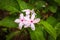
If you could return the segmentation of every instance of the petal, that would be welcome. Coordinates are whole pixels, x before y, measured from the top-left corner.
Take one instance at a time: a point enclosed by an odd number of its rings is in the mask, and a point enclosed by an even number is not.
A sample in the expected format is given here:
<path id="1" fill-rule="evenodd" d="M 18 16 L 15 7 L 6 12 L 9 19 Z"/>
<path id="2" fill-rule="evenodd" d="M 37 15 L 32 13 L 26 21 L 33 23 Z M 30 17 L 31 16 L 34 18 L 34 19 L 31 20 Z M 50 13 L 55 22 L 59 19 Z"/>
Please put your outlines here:
<path id="1" fill-rule="evenodd" d="M 35 14 L 32 14 L 31 16 L 31 20 L 34 20 L 35 16 Z"/>
<path id="2" fill-rule="evenodd" d="M 25 25 L 24 28 L 25 28 L 29 27 Z"/>
<path id="3" fill-rule="evenodd" d="M 31 25 L 31 29 L 34 30 L 35 30 L 35 27 L 33 23 Z"/>
<path id="4" fill-rule="evenodd" d="M 26 15 L 24 18 L 26 19 L 24 20 L 30 20 L 30 15 Z"/>
<path id="5" fill-rule="evenodd" d="M 37 23 L 41 20 L 38 18 L 36 19 L 35 19 L 33 23 Z"/>
<path id="6" fill-rule="evenodd" d="M 24 9 L 26 10 L 22 10 L 22 12 L 31 11 L 28 9 Z"/>
<path id="7" fill-rule="evenodd" d="M 33 8 L 31 11 L 32 15 L 34 13 L 35 15 L 35 12 Z"/>
<path id="8" fill-rule="evenodd" d="M 26 28 L 30 26 L 30 23 L 27 21 L 25 21 L 24 24 L 24 28 Z"/>
<path id="9" fill-rule="evenodd" d="M 26 10 L 22 10 L 22 12 L 25 12 L 29 10 L 30 9 L 24 9 Z"/>
<path id="10" fill-rule="evenodd" d="M 25 24 L 24 28 L 26 28 L 30 26 L 30 24 Z"/>
<path id="11" fill-rule="evenodd" d="M 26 22 L 25 20 L 24 25 L 26 27 L 30 26 L 30 24 L 27 20 Z"/>
<path id="12" fill-rule="evenodd" d="M 29 15 L 30 14 L 30 10 L 28 9 L 24 10 L 22 10 L 22 12 L 26 12 L 26 15 Z"/>
<path id="13" fill-rule="evenodd" d="M 22 29 L 23 23 L 19 23 L 19 29 Z"/>
<path id="14" fill-rule="evenodd" d="M 21 20 L 17 19 L 13 22 L 20 23 L 20 21 Z"/>
<path id="15" fill-rule="evenodd" d="M 29 15 L 30 14 L 30 10 L 27 10 L 26 13 L 26 15 Z"/>
<path id="16" fill-rule="evenodd" d="M 29 15 L 30 13 L 30 11 L 26 11 L 26 15 Z"/>
<path id="17" fill-rule="evenodd" d="M 23 13 L 20 14 L 20 19 L 23 19 L 24 17 Z"/>

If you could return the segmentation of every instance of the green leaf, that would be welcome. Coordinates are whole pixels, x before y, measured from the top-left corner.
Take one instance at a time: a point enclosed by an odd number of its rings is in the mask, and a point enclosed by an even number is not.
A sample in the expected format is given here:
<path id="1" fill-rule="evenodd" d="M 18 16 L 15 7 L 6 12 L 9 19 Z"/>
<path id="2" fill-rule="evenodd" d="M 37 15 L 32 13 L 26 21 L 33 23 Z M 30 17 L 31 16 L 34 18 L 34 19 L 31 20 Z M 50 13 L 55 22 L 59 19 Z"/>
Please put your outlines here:
<path id="1" fill-rule="evenodd" d="M 0 26 L 9 27 L 10 28 L 14 28 L 18 27 L 16 23 L 14 22 L 15 18 L 11 16 L 9 17 L 7 17 L 0 21 Z"/>
<path id="2" fill-rule="evenodd" d="M 25 2 L 21 0 L 17 0 L 18 3 L 20 7 L 20 10 L 27 9 L 29 9 L 33 7 L 29 5 Z"/>
<path id="3" fill-rule="evenodd" d="M 57 40 L 52 37 L 50 35 L 48 39 L 51 40 Z"/>
<path id="4" fill-rule="evenodd" d="M 43 13 L 47 13 L 48 12 L 48 8 L 46 8 L 42 10 Z"/>
<path id="5" fill-rule="evenodd" d="M 35 7 L 38 9 L 41 9 L 44 5 L 45 7 L 45 2 L 43 1 L 39 1 L 35 3 Z"/>
<path id="6" fill-rule="evenodd" d="M 15 31 L 17 32 L 11 32 L 10 34 L 6 36 L 6 40 L 10 40 L 16 35 L 20 33 L 20 31 Z"/>
<path id="7" fill-rule="evenodd" d="M 0 9 L 9 11 L 14 12 L 18 12 L 19 10 L 19 6 L 16 0 L 0 0 Z"/>
<path id="8" fill-rule="evenodd" d="M 30 5 L 31 4 L 35 4 L 33 3 L 36 2 L 36 0 L 29 0 Z"/>
<path id="9" fill-rule="evenodd" d="M 48 8 L 51 12 L 56 13 L 57 9 L 57 7 L 55 6 L 49 6 Z"/>
<path id="10" fill-rule="evenodd" d="M 35 31 L 33 31 L 29 30 L 31 38 L 31 40 L 45 40 L 43 33 L 44 32 L 40 29 L 42 29 L 41 26 L 36 25 L 36 27 Z"/>
<path id="11" fill-rule="evenodd" d="M 55 27 L 57 35 L 58 37 L 60 34 L 60 22 L 56 24 Z"/>
<path id="12" fill-rule="evenodd" d="M 54 17 L 50 16 L 51 17 L 48 17 L 46 21 L 53 26 L 55 26 L 56 23 L 57 25 L 57 21 Z"/>
<path id="13" fill-rule="evenodd" d="M 39 22 L 41 23 L 46 31 L 55 39 L 56 39 L 56 30 L 52 27 L 53 26 L 48 23 L 49 22 L 44 21 Z"/>
<path id="14" fill-rule="evenodd" d="M 56 2 L 60 5 L 60 0 L 53 0 Z"/>

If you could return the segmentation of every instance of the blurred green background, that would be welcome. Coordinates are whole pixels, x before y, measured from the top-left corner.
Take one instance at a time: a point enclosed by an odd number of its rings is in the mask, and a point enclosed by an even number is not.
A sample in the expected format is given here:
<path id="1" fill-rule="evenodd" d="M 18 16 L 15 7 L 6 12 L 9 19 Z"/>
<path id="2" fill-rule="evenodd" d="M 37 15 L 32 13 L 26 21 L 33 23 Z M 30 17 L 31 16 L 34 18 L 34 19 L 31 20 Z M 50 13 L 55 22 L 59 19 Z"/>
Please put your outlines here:
<path id="1" fill-rule="evenodd" d="M 60 0 L 0 0 L 0 40 L 60 40 Z M 24 28 L 21 30 L 17 28 L 18 26 L 19 25 L 15 23 L 14 20 L 19 17 L 19 15 L 22 9 L 23 11 L 25 9 L 31 9 L 32 10 L 33 8 L 37 15 L 36 17 L 40 18 L 42 20 L 37 24 L 35 24 L 36 29 L 37 30 L 33 31 L 29 28 L 24 29 L 26 28 Z"/>

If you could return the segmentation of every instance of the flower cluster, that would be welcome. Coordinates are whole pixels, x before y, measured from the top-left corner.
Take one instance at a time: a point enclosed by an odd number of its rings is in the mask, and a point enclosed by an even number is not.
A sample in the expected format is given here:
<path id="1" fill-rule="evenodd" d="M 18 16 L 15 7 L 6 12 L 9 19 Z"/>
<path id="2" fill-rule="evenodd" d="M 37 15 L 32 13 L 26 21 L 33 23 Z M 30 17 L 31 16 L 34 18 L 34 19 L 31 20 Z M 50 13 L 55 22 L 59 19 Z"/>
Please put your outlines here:
<path id="1" fill-rule="evenodd" d="M 19 18 L 14 21 L 19 24 L 19 29 L 22 29 L 23 25 L 25 27 L 23 28 L 31 27 L 32 30 L 35 30 L 35 25 L 34 24 L 39 22 L 41 20 L 39 18 L 35 18 L 36 14 L 32 8 L 32 10 L 26 9 L 27 10 L 23 10 L 21 11 L 26 13 L 25 17 L 23 14 L 24 13 L 21 13 Z"/>

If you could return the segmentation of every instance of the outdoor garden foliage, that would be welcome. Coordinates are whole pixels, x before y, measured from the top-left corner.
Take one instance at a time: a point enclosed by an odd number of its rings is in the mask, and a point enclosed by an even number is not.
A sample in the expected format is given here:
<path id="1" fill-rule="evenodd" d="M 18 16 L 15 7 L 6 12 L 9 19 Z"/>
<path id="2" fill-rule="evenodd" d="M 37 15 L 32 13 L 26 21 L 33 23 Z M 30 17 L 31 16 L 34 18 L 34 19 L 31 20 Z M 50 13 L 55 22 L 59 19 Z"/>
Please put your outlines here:
<path id="1" fill-rule="evenodd" d="M 23 32 L 24 30 L 29 32 L 27 33 L 24 32 L 24 35 L 27 35 L 29 33 L 31 40 L 60 40 L 60 0 L 0 0 L 0 10 L 6 10 L 7 11 L 9 15 L 0 20 L 0 28 L 1 26 L 6 27 L 1 30 L 7 31 L 7 28 L 10 28 L 19 29 L 14 32 L 10 32 L 9 34 L 5 35 L 6 36 L 6 40 L 11 40 L 14 36 L 18 34 L 22 34 L 22 30 Z M 33 8 L 36 14 L 36 17 L 39 18 L 40 18 L 40 23 L 39 21 L 36 25 L 35 23 L 35 30 L 33 30 L 35 31 L 31 30 L 31 28 L 22 28 L 21 31 L 18 27 L 18 24 L 14 22 L 15 20 L 15 19 L 19 18 L 19 16 L 23 9 L 24 11 L 26 9 L 30 9 L 31 11 Z M 24 15 L 26 14 L 24 13 L 23 13 Z M 1 14 L 2 14 L 2 13 L 1 12 Z"/>

